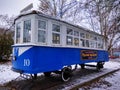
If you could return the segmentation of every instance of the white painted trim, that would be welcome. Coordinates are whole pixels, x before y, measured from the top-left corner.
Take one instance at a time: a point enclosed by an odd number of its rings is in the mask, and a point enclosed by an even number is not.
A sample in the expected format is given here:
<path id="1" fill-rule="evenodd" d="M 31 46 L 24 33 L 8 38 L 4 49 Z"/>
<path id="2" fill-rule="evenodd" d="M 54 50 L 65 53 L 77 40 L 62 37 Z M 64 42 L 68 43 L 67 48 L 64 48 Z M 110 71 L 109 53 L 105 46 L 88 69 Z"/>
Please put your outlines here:
<path id="1" fill-rule="evenodd" d="M 61 42 L 62 46 L 66 46 L 66 29 L 67 29 L 65 25 L 62 25 L 61 30 Z"/>
<path id="2" fill-rule="evenodd" d="M 36 28 L 35 24 L 36 26 L 35 21 L 35 16 L 34 14 L 31 20 L 31 43 L 36 43 L 35 37 L 36 35 L 35 31 L 36 32 L 35 26 Z"/>
<path id="3" fill-rule="evenodd" d="M 75 46 L 77 47 L 73 46 L 66 46 L 54 45 L 53 46 L 49 45 L 40 45 L 31 43 L 27 44 L 29 43 L 25 44 L 17 44 L 13 45 L 13 47 L 16 46 L 26 46 L 24 47 L 31 46 L 41 46 L 50 47 L 63 48 L 75 48 L 82 49 L 86 49 L 99 50 L 105 50 L 103 49 L 92 48 L 86 47 L 79 47 Z"/>
<path id="4" fill-rule="evenodd" d="M 19 47 L 19 49 L 18 56 L 22 55 L 23 53 L 33 47 L 31 46 L 27 47 Z"/>

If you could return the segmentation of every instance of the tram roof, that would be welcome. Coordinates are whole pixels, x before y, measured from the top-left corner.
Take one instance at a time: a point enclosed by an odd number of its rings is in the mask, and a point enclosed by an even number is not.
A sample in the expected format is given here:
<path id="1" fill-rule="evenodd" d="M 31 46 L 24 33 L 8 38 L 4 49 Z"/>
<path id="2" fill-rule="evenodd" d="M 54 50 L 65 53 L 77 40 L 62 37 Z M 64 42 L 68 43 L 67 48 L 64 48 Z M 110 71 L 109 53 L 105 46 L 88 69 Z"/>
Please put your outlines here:
<path id="1" fill-rule="evenodd" d="M 54 20 L 59 21 L 63 23 L 65 23 L 72 26 L 77 28 L 82 29 L 88 32 L 98 34 L 96 35 L 104 36 L 100 34 L 90 30 L 86 28 L 84 28 L 78 25 L 73 24 L 63 20 L 56 18 L 56 17 L 44 14 L 41 12 L 34 10 L 29 12 L 28 12 L 20 14 L 21 15 L 18 15 L 14 21 L 15 24 L 15 21 L 23 16 L 31 15 L 32 14 L 36 14 L 42 17 L 43 17 Z"/>

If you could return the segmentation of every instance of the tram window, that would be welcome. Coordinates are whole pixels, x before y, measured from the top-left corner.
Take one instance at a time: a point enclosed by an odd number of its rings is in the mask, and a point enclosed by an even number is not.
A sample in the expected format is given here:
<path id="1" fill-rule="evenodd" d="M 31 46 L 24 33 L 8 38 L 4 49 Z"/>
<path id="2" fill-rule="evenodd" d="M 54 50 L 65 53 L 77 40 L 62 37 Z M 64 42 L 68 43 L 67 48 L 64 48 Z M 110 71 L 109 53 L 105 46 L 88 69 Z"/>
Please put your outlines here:
<path id="1" fill-rule="evenodd" d="M 67 34 L 69 35 L 73 35 L 73 30 L 68 28 L 67 29 Z"/>
<path id="2" fill-rule="evenodd" d="M 74 44 L 75 46 L 79 46 L 79 38 L 74 38 Z"/>
<path id="3" fill-rule="evenodd" d="M 53 24 L 52 29 L 52 30 L 56 32 L 60 32 L 60 26 L 55 24 Z"/>
<path id="4" fill-rule="evenodd" d="M 38 42 L 42 42 L 45 43 L 45 38 L 46 40 L 45 35 L 46 37 L 46 32 L 44 31 L 38 30 Z"/>
<path id="5" fill-rule="evenodd" d="M 79 36 L 79 31 L 74 31 L 74 36 Z"/>
<path id="6" fill-rule="evenodd" d="M 93 40 L 93 35 L 90 35 L 90 39 Z"/>
<path id="7" fill-rule="evenodd" d="M 52 33 L 52 42 L 55 44 L 60 44 L 60 34 L 54 33 Z"/>
<path id="8" fill-rule="evenodd" d="M 102 43 L 98 43 L 98 48 L 103 49 L 103 44 Z"/>
<path id="9" fill-rule="evenodd" d="M 103 44 L 101 44 L 101 49 L 103 49 Z"/>
<path id="10" fill-rule="evenodd" d="M 97 40 L 97 37 L 95 35 L 94 40 Z"/>
<path id="11" fill-rule="evenodd" d="M 102 47 L 101 46 L 100 42 L 99 44 L 98 42 L 98 48 Z"/>
<path id="12" fill-rule="evenodd" d="M 20 34 L 21 28 L 20 24 L 22 23 L 18 23 L 17 25 L 16 23 L 16 43 L 20 43 Z"/>
<path id="13" fill-rule="evenodd" d="M 85 38 L 85 34 L 84 33 L 80 33 L 80 36 L 81 38 Z"/>
<path id="14" fill-rule="evenodd" d="M 95 48 L 97 48 L 97 42 L 95 42 Z"/>
<path id="15" fill-rule="evenodd" d="M 73 37 L 69 36 L 68 35 L 66 39 L 68 40 L 66 40 L 67 42 L 66 41 L 67 45 L 73 45 Z"/>
<path id="16" fill-rule="evenodd" d="M 103 49 L 103 45 L 104 41 L 103 43 L 103 38 L 101 37 L 96 38 L 98 39 L 98 46 L 97 44 L 98 48 Z"/>
<path id="17" fill-rule="evenodd" d="M 89 42 L 90 41 L 86 40 L 86 47 L 89 47 Z"/>
<path id="18" fill-rule="evenodd" d="M 102 42 L 102 38 L 99 37 L 97 38 L 99 42 Z"/>
<path id="19" fill-rule="evenodd" d="M 90 43 L 90 47 L 93 48 L 95 47 L 95 42 L 93 41 L 88 42 Z"/>
<path id="20" fill-rule="evenodd" d="M 40 42 L 45 43 L 46 41 L 46 22 L 41 20 L 38 20 L 38 42 Z"/>
<path id="21" fill-rule="evenodd" d="M 52 43 L 55 44 L 60 44 L 60 26 L 55 24 L 53 24 L 52 27 Z"/>
<path id="22" fill-rule="evenodd" d="M 89 39 L 90 38 L 89 34 L 86 34 L 86 39 Z"/>
<path id="23" fill-rule="evenodd" d="M 42 29 L 46 29 L 46 22 L 41 20 L 38 20 L 38 28 Z"/>
<path id="24" fill-rule="evenodd" d="M 81 38 L 82 46 L 85 47 L 85 41 L 86 40 L 82 39 Z"/>
<path id="25" fill-rule="evenodd" d="M 31 40 L 31 20 L 26 20 L 25 22 L 24 20 L 24 25 L 23 38 L 23 42 L 30 42 Z"/>
<path id="26" fill-rule="evenodd" d="M 99 40 L 100 40 L 100 37 L 96 38 Z"/>

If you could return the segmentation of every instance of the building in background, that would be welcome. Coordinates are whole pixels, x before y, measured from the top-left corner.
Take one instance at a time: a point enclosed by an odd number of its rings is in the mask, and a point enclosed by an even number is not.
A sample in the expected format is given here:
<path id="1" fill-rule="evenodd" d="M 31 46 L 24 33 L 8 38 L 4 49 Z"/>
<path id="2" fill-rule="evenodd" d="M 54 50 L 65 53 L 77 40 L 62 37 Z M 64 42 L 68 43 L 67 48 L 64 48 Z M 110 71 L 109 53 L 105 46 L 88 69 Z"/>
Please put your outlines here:
<path id="1" fill-rule="evenodd" d="M 112 59 L 116 58 L 120 58 L 120 46 L 116 48 L 112 48 L 111 53 L 111 54 L 110 58 L 114 58 Z"/>

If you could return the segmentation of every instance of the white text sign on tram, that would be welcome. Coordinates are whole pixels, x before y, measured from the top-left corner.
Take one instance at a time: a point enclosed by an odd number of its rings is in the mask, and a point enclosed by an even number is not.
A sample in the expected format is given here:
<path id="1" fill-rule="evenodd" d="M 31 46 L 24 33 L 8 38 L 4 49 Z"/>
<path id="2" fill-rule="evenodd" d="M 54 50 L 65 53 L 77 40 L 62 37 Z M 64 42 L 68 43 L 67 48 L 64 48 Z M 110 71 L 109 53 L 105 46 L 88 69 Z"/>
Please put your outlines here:
<path id="1" fill-rule="evenodd" d="M 30 60 L 28 59 L 24 59 L 24 66 L 30 66 Z"/>

